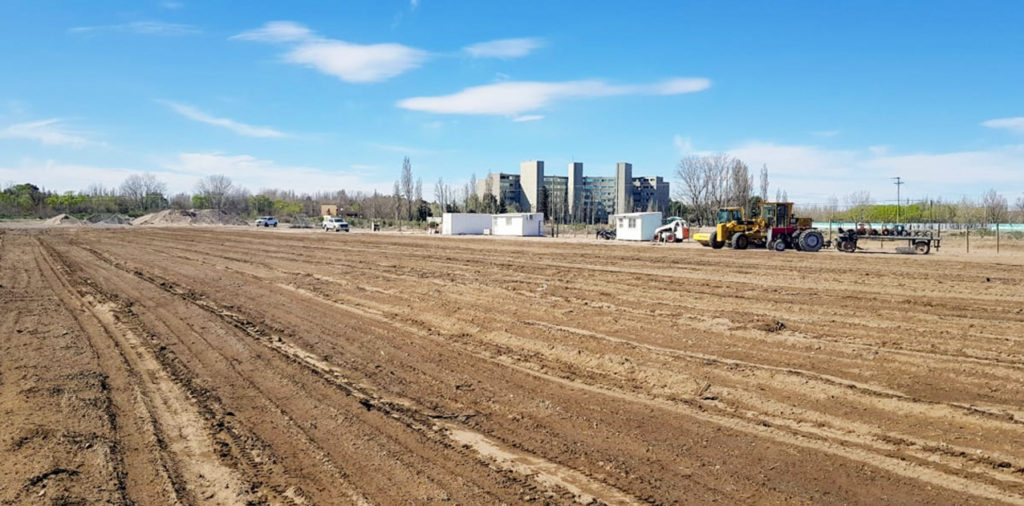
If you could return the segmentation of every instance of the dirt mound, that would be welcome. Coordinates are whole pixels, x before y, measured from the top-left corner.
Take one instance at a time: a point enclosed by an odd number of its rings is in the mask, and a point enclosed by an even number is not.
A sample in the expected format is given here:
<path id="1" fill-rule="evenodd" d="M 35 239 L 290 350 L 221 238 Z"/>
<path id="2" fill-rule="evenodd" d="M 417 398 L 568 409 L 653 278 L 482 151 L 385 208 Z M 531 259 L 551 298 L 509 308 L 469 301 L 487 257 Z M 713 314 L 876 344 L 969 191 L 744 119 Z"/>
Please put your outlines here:
<path id="1" fill-rule="evenodd" d="M 60 214 L 49 219 L 44 222 L 45 225 L 64 226 L 79 226 L 85 224 L 83 221 L 66 214 Z"/>
<path id="2" fill-rule="evenodd" d="M 131 225 L 131 219 L 123 215 L 107 213 L 101 213 L 89 216 L 86 220 L 88 223 L 102 225 Z"/>
<path id="3" fill-rule="evenodd" d="M 166 210 L 139 217 L 131 221 L 132 225 L 247 225 L 246 222 L 236 215 L 224 211 L 216 210 Z"/>

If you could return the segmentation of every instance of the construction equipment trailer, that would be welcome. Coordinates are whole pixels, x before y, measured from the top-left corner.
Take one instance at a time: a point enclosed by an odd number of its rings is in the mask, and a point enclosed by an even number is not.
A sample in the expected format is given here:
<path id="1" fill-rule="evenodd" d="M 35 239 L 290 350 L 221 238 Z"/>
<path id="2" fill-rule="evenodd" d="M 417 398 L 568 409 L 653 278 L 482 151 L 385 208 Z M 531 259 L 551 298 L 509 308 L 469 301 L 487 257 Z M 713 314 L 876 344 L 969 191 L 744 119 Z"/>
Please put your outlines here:
<path id="1" fill-rule="evenodd" d="M 852 253 L 858 250 L 858 241 L 901 242 L 905 240 L 907 247 L 898 247 L 897 252 L 906 253 L 927 254 L 933 249 L 938 250 L 941 245 L 941 238 L 930 232 L 917 232 L 913 234 L 901 235 L 892 234 L 888 235 L 867 235 L 859 234 L 857 229 L 845 229 L 840 228 L 838 237 L 832 241 L 836 250 L 843 252 Z"/>

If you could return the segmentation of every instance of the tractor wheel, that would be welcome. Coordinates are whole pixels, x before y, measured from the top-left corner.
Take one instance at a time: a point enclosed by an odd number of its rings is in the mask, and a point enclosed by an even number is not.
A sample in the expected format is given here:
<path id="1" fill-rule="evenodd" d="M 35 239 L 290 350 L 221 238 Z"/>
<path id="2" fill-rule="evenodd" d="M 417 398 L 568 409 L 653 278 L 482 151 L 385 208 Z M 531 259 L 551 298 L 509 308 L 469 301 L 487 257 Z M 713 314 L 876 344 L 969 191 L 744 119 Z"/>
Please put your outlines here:
<path id="1" fill-rule="evenodd" d="M 919 254 L 928 254 L 930 251 L 930 241 L 918 241 L 914 243 L 915 251 Z"/>
<path id="2" fill-rule="evenodd" d="M 749 240 L 748 236 L 744 233 L 737 233 L 732 236 L 731 244 L 733 249 L 742 250 L 746 249 L 749 245 Z"/>
<path id="3" fill-rule="evenodd" d="M 673 233 L 668 233 L 663 235 L 664 241 L 664 242 L 671 243 L 677 242 Z"/>
<path id="4" fill-rule="evenodd" d="M 825 243 L 822 234 L 816 230 L 806 230 L 800 234 L 799 239 L 800 248 L 802 251 L 815 252 L 819 251 Z"/>
<path id="5" fill-rule="evenodd" d="M 843 252 L 851 253 L 855 252 L 856 248 L 855 242 L 849 239 L 841 239 L 837 244 L 837 249 Z"/>
<path id="6" fill-rule="evenodd" d="M 769 249 L 777 252 L 781 252 L 785 251 L 787 247 L 785 241 L 781 239 L 777 239 L 769 243 Z"/>
<path id="7" fill-rule="evenodd" d="M 725 245 L 725 241 L 718 241 L 717 231 L 715 231 L 710 233 L 709 242 L 713 249 L 721 249 Z"/>

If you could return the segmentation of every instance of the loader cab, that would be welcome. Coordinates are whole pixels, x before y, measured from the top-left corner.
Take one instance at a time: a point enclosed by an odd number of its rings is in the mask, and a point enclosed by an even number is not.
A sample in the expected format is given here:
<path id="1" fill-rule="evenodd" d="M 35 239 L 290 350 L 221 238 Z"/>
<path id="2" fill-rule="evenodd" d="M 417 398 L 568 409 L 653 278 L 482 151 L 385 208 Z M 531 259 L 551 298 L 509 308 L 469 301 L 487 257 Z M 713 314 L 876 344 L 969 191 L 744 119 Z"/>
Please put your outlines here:
<path id="1" fill-rule="evenodd" d="M 719 224 L 734 222 L 740 222 L 744 221 L 743 213 L 741 208 L 723 208 L 718 211 L 717 222 Z"/>
<path id="2" fill-rule="evenodd" d="M 792 203 L 781 203 L 774 202 L 770 203 L 763 203 L 761 207 L 761 217 L 767 226 L 773 228 L 788 227 L 792 214 Z"/>

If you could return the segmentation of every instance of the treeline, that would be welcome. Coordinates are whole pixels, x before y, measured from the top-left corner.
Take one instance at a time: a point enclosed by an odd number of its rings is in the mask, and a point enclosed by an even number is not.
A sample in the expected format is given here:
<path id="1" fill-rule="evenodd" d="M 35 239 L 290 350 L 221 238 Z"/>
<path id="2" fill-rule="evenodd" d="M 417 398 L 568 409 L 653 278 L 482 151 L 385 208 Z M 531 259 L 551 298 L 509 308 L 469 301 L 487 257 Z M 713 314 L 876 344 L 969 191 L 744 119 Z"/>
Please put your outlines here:
<path id="1" fill-rule="evenodd" d="M 201 178 L 196 184 L 192 193 L 168 194 L 166 184 L 148 173 L 130 175 L 117 187 L 92 186 L 82 191 L 57 193 L 30 183 L 14 184 L 0 190 L 0 218 L 46 218 L 61 213 L 79 216 L 97 214 L 120 214 L 134 217 L 166 209 L 213 209 L 248 217 L 273 214 L 286 221 L 299 216 L 318 217 L 324 204 L 335 204 L 348 216 L 392 222 L 424 222 L 431 216 L 439 216 L 444 212 L 498 212 L 497 199 L 477 198 L 472 181 L 462 186 L 453 186 L 439 179 L 434 188 L 434 203 L 423 199 L 422 179 L 414 179 L 411 162 L 405 157 L 399 179 L 395 183 L 392 193 L 332 191 L 303 193 L 288 190 L 264 189 L 254 194 L 225 175 L 212 175 Z"/>

